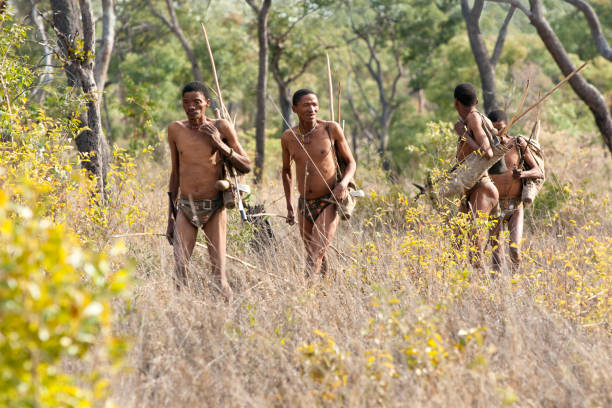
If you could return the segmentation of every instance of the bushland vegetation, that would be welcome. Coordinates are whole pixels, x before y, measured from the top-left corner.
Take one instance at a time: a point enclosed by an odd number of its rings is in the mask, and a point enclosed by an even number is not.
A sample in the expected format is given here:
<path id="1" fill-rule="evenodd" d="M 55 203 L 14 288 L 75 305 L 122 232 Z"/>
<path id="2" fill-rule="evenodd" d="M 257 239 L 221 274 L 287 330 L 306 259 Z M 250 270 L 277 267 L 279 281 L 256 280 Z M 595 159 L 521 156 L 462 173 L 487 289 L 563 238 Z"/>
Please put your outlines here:
<path id="1" fill-rule="evenodd" d="M 279 176 L 281 119 L 268 108 L 263 174 L 247 202 L 265 205 L 275 238 L 257 245 L 258 230 L 231 211 L 228 240 L 228 273 L 236 298 L 228 305 L 210 279 L 207 253 L 197 246 L 186 291 L 176 292 L 172 282 L 173 256 L 165 237 L 169 159 L 165 141 L 165 124 L 182 117 L 179 87 L 193 78 L 193 66 L 178 36 L 150 10 L 167 13 L 188 39 L 205 81 L 212 80 L 199 23 L 206 22 L 228 110 L 235 117 L 241 143 L 254 155 L 258 50 L 256 16 L 247 3 L 115 1 L 116 40 L 100 105 L 103 132 L 110 142 L 109 168 L 102 196 L 74 142 L 84 129 L 81 112 L 92 100 L 68 85 L 58 59 L 50 80 L 42 82 L 43 38 L 29 17 L 32 5 L 17 1 L 0 6 L 0 135 L 0 406 L 118 406 L 609 406 L 612 402 L 610 339 L 612 268 L 611 160 L 588 109 L 569 88 L 563 88 L 540 108 L 548 178 L 527 216 L 522 268 L 493 276 L 473 269 L 469 264 L 470 245 L 465 245 L 469 221 L 458 215 L 456 200 L 435 207 L 425 196 L 416 200 L 412 183 L 451 165 L 454 148 L 452 87 L 463 80 L 480 84 L 461 13 L 454 2 L 349 2 L 340 8 L 333 2 L 272 2 L 269 24 L 270 38 L 285 46 L 275 68 L 285 80 L 304 70 L 290 85 L 317 89 L 326 119 L 326 75 L 323 49 L 329 50 L 335 79 L 342 82 L 341 109 L 348 137 L 358 157 L 357 183 L 366 191 L 351 222 L 343 222 L 332 246 L 330 277 L 315 283 L 305 279 L 303 253 L 298 231 L 273 214 L 285 215 Z M 515 15 L 495 69 L 499 102 L 512 114 L 528 77 L 532 82 L 527 104 L 563 77 L 526 18 Z M 585 75 L 611 103 L 612 66 L 591 43 L 587 24 L 570 5 L 547 8 L 549 21 L 575 60 L 591 60 Z M 486 39 L 493 39 L 508 10 L 487 1 L 479 24 Z M 612 12 L 606 1 L 590 1 L 607 31 Z M 287 88 L 271 80 L 266 91 L 280 102 Z M 395 107 L 388 123 L 383 122 L 381 97 Z M 511 132 L 527 132 L 536 116 L 529 116 Z M 33 2 L 49 25 L 48 3 Z M 380 61 L 382 89 L 369 68 Z M 410 45 L 395 53 L 393 40 L 400 37 Z M 49 47 L 55 33 L 43 24 Z M 394 75 L 403 70 L 392 99 Z M 482 221 L 478 228 L 485 235 L 491 223 Z M 381 135 L 387 133 L 388 143 L 381 152 Z M 280 37 L 291 26 L 291 37 Z"/>

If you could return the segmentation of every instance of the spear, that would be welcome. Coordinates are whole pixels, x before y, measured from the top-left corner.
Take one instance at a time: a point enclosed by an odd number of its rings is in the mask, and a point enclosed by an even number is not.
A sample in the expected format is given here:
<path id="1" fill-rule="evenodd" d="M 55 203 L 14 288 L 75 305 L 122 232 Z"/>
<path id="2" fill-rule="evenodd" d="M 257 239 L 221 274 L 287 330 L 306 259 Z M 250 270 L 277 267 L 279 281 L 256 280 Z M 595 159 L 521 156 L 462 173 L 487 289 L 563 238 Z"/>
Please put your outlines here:
<path id="1" fill-rule="evenodd" d="M 328 81 L 329 87 L 330 109 L 330 113 L 331 121 L 334 121 L 334 117 L 333 98 L 333 92 L 332 77 L 331 72 L 330 61 L 328 53 L 326 52 L 327 65 Z"/>
<path id="2" fill-rule="evenodd" d="M 341 86 L 341 82 L 338 82 L 338 93 L 337 100 L 338 98 L 337 105 L 338 119 L 338 123 L 342 123 L 341 120 L 341 92 L 342 88 Z"/>

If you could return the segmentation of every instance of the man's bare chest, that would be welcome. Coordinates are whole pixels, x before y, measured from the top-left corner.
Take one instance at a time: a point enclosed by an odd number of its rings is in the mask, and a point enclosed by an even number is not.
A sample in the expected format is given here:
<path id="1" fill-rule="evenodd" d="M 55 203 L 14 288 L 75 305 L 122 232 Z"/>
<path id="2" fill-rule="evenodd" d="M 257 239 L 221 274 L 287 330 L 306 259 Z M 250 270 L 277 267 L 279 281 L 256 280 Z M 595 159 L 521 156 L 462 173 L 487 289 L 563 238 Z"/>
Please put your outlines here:
<path id="1" fill-rule="evenodd" d="M 293 159 L 298 165 L 302 163 L 313 162 L 316 164 L 326 161 L 327 159 L 331 159 L 332 149 L 331 141 L 326 132 L 324 131 L 317 134 L 303 142 L 300 140 L 293 140 L 292 145 L 291 154 Z"/>
<path id="2" fill-rule="evenodd" d="M 209 137 L 200 132 L 188 130 L 181 133 L 180 137 L 177 138 L 176 144 L 180 157 L 184 160 L 207 160 L 215 158 L 218 154 L 218 150 L 213 145 Z"/>

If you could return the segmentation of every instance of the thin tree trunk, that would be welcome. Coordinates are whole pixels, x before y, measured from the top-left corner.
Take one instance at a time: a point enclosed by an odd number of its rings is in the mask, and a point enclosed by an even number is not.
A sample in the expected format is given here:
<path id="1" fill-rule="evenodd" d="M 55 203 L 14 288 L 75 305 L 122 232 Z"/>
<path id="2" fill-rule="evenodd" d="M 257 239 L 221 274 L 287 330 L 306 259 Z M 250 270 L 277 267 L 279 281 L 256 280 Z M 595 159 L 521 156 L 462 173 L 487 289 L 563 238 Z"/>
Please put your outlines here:
<path id="1" fill-rule="evenodd" d="M 53 69 L 52 65 L 53 63 L 53 51 L 49 45 L 44 25 L 43 20 L 37 8 L 38 0 L 31 0 L 31 19 L 38 33 L 43 49 L 44 59 L 44 66 L 37 85 L 32 94 L 32 99 L 39 104 L 43 101 L 45 94 L 44 86 L 51 82 Z"/>
<path id="2" fill-rule="evenodd" d="M 479 22 L 484 0 L 475 0 L 474 5 L 470 11 L 467 0 L 461 0 L 462 11 L 466 24 L 469 41 L 480 75 L 483 97 L 484 108 L 486 112 L 496 109 L 498 105 L 496 99 L 497 92 L 495 81 L 495 72 L 493 64 L 492 64 L 479 26 Z"/>
<path id="3" fill-rule="evenodd" d="M 417 92 L 418 100 L 418 112 L 419 114 L 423 114 L 425 110 L 425 96 L 424 89 L 420 88 Z"/>
<path id="4" fill-rule="evenodd" d="M 282 131 L 288 130 L 287 122 L 291 128 L 294 126 L 294 118 L 292 108 L 292 97 L 290 88 L 281 83 L 277 82 L 279 91 L 279 99 L 281 112 L 286 121 L 282 121 Z"/>
<path id="5" fill-rule="evenodd" d="M 102 94 L 104 92 L 107 73 L 114 45 L 115 33 L 115 25 L 114 0 L 102 0 L 102 9 L 103 13 L 102 20 L 102 28 L 103 28 L 101 45 L 97 51 L 96 49 L 96 55 L 94 71 L 95 82 L 97 86 L 97 90 Z"/>
<path id="6" fill-rule="evenodd" d="M 271 4 L 271 0 L 264 0 L 261 7 L 257 7 L 253 0 L 246 0 L 257 14 L 259 55 L 259 61 L 257 91 L 257 110 L 255 122 L 256 128 L 256 139 L 255 178 L 254 182 L 257 184 L 262 181 L 264 168 L 265 156 L 265 148 L 266 136 L 265 132 L 266 120 L 266 98 L 268 67 L 268 16 Z"/>
<path id="7" fill-rule="evenodd" d="M 105 199 L 105 184 L 109 161 L 109 152 L 107 140 L 102 129 L 97 85 L 94 76 L 94 64 L 91 58 L 82 58 L 95 52 L 95 25 L 89 0 L 79 0 L 79 11 L 74 1 L 70 0 L 51 0 L 54 28 L 58 36 L 59 54 L 64 63 L 64 67 L 69 86 L 77 86 L 88 96 L 87 109 L 81 112 L 82 122 L 89 128 L 77 136 L 75 141 L 81 157 L 81 166 L 97 177 L 99 197 L 103 203 Z M 81 53 L 77 55 L 74 51 L 78 49 L 76 41 L 82 41 L 83 46 Z M 78 21 L 82 21 L 82 30 L 77 25 Z M 80 19 L 77 17 L 80 10 Z"/>

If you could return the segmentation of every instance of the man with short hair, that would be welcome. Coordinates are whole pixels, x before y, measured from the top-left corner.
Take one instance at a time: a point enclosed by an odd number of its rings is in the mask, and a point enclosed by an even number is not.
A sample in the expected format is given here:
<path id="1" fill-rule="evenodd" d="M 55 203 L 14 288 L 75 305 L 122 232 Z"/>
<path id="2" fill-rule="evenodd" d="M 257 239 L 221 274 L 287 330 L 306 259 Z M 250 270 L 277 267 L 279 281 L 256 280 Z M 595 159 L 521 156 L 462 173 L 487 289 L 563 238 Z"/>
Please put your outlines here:
<path id="1" fill-rule="evenodd" d="M 326 251 L 336 231 L 338 220 L 336 204 L 343 201 L 348 193 L 348 185 L 356 170 L 356 164 L 341 128 L 337 123 L 318 120 L 316 116 L 319 109 L 318 98 L 312 90 L 300 89 L 293 96 L 292 110 L 297 114 L 299 121 L 297 126 L 284 132 L 281 137 L 282 153 L 282 178 L 287 207 L 287 221 L 291 226 L 296 222 L 292 200 L 292 177 L 291 164 L 295 161 L 297 185 L 300 196 L 298 200 L 298 220 L 301 236 L 305 245 L 307 256 L 306 275 L 311 276 L 325 275 L 327 268 Z M 341 179 L 337 171 L 337 161 L 336 152 L 341 160 L 347 165 Z"/>
<path id="2" fill-rule="evenodd" d="M 493 151 L 489 140 L 483 128 L 486 117 L 477 111 L 476 107 L 479 103 L 475 86 L 469 83 L 460 83 L 454 90 L 455 107 L 460 117 L 455 126 L 455 130 L 459 136 L 457 143 L 456 159 L 461 162 L 470 154 L 475 151 L 488 158 L 493 158 Z M 459 210 L 467 214 L 473 219 L 480 217 L 486 219 L 497 204 L 498 198 L 498 191 L 486 172 L 473 187 L 465 192 Z M 484 269 L 484 263 L 482 257 L 482 252 L 484 245 L 484 240 L 479 237 L 472 230 L 471 237 L 478 253 L 471 257 L 472 264 L 479 269 Z"/>
<path id="3" fill-rule="evenodd" d="M 524 178 L 542 178 L 543 174 L 532 155 L 526 141 L 521 136 L 509 140 L 510 149 L 504 156 L 505 163 L 508 170 L 502 174 L 495 175 L 491 174 L 491 178 L 499 193 L 499 211 L 492 218 L 498 221 L 491 233 L 491 244 L 493 248 L 493 266 L 498 271 L 502 269 L 504 263 L 504 242 L 500 242 L 500 236 L 506 222 L 510 233 L 510 257 L 514 268 L 521 262 L 520 250 L 523 228 L 524 209 L 521 199 Z M 498 131 L 507 126 L 507 116 L 503 110 L 495 110 L 487 114 L 493 125 Z M 530 170 L 523 170 L 523 161 Z"/>
<path id="4" fill-rule="evenodd" d="M 227 279 L 225 268 L 226 244 L 226 226 L 227 218 L 222 198 L 222 193 L 215 188 L 216 181 L 221 179 L 223 162 L 228 161 L 238 172 L 247 173 L 252 169 L 250 161 L 240 144 L 233 126 L 225 120 L 216 120 L 206 117 L 205 110 L 210 104 L 207 87 L 199 82 L 191 82 L 182 89 L 182 101 L 187 120 L 173 122 L 168 127 L 168 139 L 172 165 L 169 186 L 169 190 L 171 198 L 166 236 L 173 246 L 176 266 L 175 273 L 175 281 L 178 288 L 187 284 L 187 274 L 188 264 L 195 245 L 198 229 L 202 228 L 206 238 L 213 274 L 221 288 L 226 301 L 232 302 L 232 291 Z M 175 200 L 179 211 L 175 210 Z"/>

